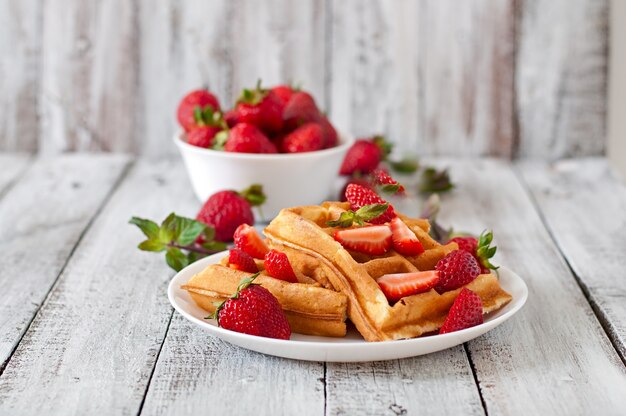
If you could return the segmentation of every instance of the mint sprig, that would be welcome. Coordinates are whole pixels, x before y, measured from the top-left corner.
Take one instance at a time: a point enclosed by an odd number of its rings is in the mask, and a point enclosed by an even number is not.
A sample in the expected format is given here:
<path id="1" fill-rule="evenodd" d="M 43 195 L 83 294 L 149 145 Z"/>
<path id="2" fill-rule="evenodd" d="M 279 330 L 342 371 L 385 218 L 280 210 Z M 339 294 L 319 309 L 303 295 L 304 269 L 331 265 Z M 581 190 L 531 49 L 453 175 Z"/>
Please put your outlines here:
<path id="1" fill-rule="evenodd" d="M 354 222 L 360 226 L 364 226 L 364 222 L 368 222 L 378 217 L 387 211 L 389 206 L 388 202 L 383 204 L 372 204 L 363 206 L 356 211 L 346 211 L 341 214 L 338 220 L 328 221 L 326 225 L 333 227 L 339 227 L 346 228 L 352 226 Z"/>
<path id="2" fill-rule="evenodd" d="M 129 223 L 137 226 L 147 238 L 138 245 L 139 250 L 153 252 L 165 252 L 165 258 L 168 265 L 175 271 L 179 271 L 188 265 L 203 257 L 226 249 L 226 243 L 214 241 L 215 229 L 198 221 L 171 213 L 160 225 L 151 220 L 132 216 Z"/>

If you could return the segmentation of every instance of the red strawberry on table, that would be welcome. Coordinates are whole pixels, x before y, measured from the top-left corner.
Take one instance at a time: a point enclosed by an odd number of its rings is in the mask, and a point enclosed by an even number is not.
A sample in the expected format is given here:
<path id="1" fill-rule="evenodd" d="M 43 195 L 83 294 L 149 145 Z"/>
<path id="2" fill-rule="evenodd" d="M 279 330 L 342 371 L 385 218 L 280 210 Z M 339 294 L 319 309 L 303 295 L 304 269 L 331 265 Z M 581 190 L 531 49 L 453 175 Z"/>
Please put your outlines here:
<path id="1" fill-rule="evenodd" d="M 185 131 L 190 131 L 196 128 L 207 124 L 207 118 L 220 110 L 219 102 L 215 96 L 205 89 L 190 91 L 181 101 L 177 110 L 177 118 L 179 123 Z"/>
<path id="2" fill-rule="evenodd" d="M 268 290 L 261 286 L 252 283 L 259 274 L 255 274 L 241 281 L 236 293 L 219 305 L 215 312 L 208 317 L 209 319 L 216 318 L 220 327 L 241 333 L 279 339 L 289 339 L 291 331 L 288 321 L 278 301 Z"/>
<path id="3" fill-rule="evenodd" d="M 424 252 L 424 248 L 414 232 L 410 230 L 408 226 L 398 217 L 397 217 L 390 221 L 390 225 L 392 232 L 392 240 L 394 249 L 399 253 L 406 256 L 416 256 Z"/>
<path id="4" fill-rule="evenodd" d="M 192 145 L 199 147 L 206 148 L 210 148 L 213 144 L 214 138 L 217 133 L 221 131 L 221 127 L 216 127 L 202 126 L 194 129 L 187 133 L 187 142 Z"/>
<path id="5" fill-rule="evenodd" d="M 208 198 L 196 216 L 197 220 L 207 225 L 214 227 L 215 231 L 215 240 L 224 242 L 233 240 L 234 231 L 242 224 L 254 224 L 254 216 L 252 212 L 251 206 L 259 205 L 263 203 L 265 198 L 259 185 L 254 185 L 240 193 L 230 190 L 221 191 L 214 194 Z"/>
<path id="6" fill-rule="evenodd" d="M 377 136 L 371 139 L 360 139 L 355 142 L 348 151 L 341 166 L 340 171 L 340 175 L 351 175 L 357 172 L 364 174 L 374 171 L 390 150 L 390 145 L 386 143 L 382 136 Z"/>
<path id="7" fill-rule="evenodd" d="M 239 226 L 235 231 L 234 236 L 234 243 L 235 247 L 245 252 L 254 258 L 260 259 L 264 259 L 269 250 L 269 249 L 255 228 L 245 223 Z"/>
<path id="8" fill-rule="evenodd" d="M 337 132 L 334 127 L 330 122 L 327 117 L 323 116 L 319 122 L 319 124 L 322 129 L 323 133 L 323 148 L 331 148 L 337 146 L 339 140 Z"/>
<path id="9" fill-rule="evenodd" d="M 282 148 L 281 150 L 287 153 L 297 153 L 314 151 L 322 149 L 323 133 L 322 128 L 317 123 L 306 123 L 285 136 L 281 143 Z"/>
<path id="10" fill-rule="evenodd" d="M 262 131 L 252 124 L 244 123 L 240 123 L 231 128 L 228 133 L 228 137 L 224 146 L 224 150 L 229 152 L 250 153 L 276 153 L 277 151 L 276 147 L 265 135 Z"/>
<path id="11" fill-rule="evenodd" d="M 435 286 L 435 290 L 440 294 L 463 286 L 473 281 L 481 272 L 479 265 L 475 258 L 469 253 L 465 251 L 457 249 L 449 253 L 437 263 L 435 267 L 440 273 L 440 282 Z"/>
<path id="12" fill-rule="evenodd" d="M 229 255 L 229 267 L 238 270 L 251 273 L 255 273 L 259 271 L 257 266 L 253 259 L 250 255 L 243 251 L 239 249 L 235 248 L 230 250 Z"/>
<path id="13" fill-rule="evenodd" d="M 264 265 L 266 272 L 272 277 L 289 282 L 294 283 L 298 282 L 297 278 L 286 254 L 276 250 L 272 249 L 265 255 Z"/>
<path id="14" fill-rule="evenodd" d="M 439 279 L 439 272 L 430 270 L 416 272 L 389 274 L 384 275 L 376 280 L 385 295 L 390 302 L 395 302 L 404 297 L 428 291 L 435 286 Z"/>
<path id="15" fill-rule="evenodd" d="M 358 228 L 342 229 L 335 231 L 334 235 L 334 239 L 347 249 L 371 255 L 380 255 L 385 253 L 390 249 L 392 242 L 392 233 L 390 228 L 385 225 L 380 225 L 376 226 L 367 226 Z"/>
<path id="16" fill-rule="evenodd" d="M 483 307 L 481 299 L 477 294 L 467 288 L 463 288 L 455 300 L 442 327 L 438 334 L 444 334 L 472 327 L 483 323 Z"/>
<path id="17" fill-rule="evenodd" d="M 351 205 L 351 209 L 355 211 L 364 206 L 374 204 L 384 204 L 387 202 L 372 190 L 357 184 L 349 184 L 346 188 L 345 196 Z M 396 215 L 393 206 L 389 205 L 385 213 L 374 219 L 368 222 L 375 224 L 382 224 L 391 221 Z"/>
<path id="18" fill-rule="evenodd" d="M 283 106 L 280 98 L 273 92 L 269 90 L 261 88 L 260 80 L 254 90 L 244 89 L 242 94 L 238 101 L 234 110 L 236 115 L 235 117 L 238 123 L 248 123 L 256 126 L 264 132 L 269 135 L 280 132 L 283 127 Z"/>
<path id="19" fill-rule="evenodd" d="M 308 93 L 300 91 L 293 94 L 284 108 L 283 113 L 283 118 L 286 131 L 291 131 L 304 124 L 311 122 L 317 122 L 321 120 L 321 115 L 313 97 Z"/>

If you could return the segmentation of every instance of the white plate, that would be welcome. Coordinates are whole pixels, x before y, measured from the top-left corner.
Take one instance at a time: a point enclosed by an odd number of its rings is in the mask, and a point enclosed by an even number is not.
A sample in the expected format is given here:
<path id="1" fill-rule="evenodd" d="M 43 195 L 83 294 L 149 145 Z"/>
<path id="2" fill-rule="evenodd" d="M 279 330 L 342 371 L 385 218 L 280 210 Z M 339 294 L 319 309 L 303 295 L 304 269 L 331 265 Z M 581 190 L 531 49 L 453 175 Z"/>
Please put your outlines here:
<path id="1" fill-rule="evenodd" d="M 175 309 L 187 319 L 207 331 L 223 340 L 247 349 L 271 355 L 288 358 L 312 361 L 343 362 L 355 362 L 388 360 L 423 355 L 456 346 L 479 336 L 501 324 L 514 315 L 525 304 L 528 294 L 527 287 L 520 277 L 504 266 L 499 269 L 500 283 L 503 288 L 512 295 L 513 299 L 508 305 L 488 317 L 482 325 L 451 333 L 403 340 L 380 342 L 366 342 L 354 328 L 349 329 L 346 338 L 336 338 L 304 335 L 293 333 L 290 340 L 280 340 L 249 335 L 227 330 L 216 326 L 215 320 L 206 320 L 207 312 L 197 306 L 186 291 L 179 287 L 184 284 L 195 274 L 201 271 L 210 264 L 216 263 L 228 253 L 222 252 L 205 258 L 190 265 L 181 271 L 171 280 L 168 290 L 168 298 Z"/>

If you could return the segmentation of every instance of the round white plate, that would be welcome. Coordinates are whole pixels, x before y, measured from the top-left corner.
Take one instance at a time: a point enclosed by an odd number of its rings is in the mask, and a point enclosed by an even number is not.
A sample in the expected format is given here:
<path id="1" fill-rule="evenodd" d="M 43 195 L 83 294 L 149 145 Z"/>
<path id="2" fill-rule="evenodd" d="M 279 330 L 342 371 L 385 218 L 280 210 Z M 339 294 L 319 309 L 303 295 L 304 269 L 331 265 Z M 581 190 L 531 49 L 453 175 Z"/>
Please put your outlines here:
<path id="1" fill-rule="evenodd" d="M 227 330 L 217 326 L 215 320 L 206 320 L 207 312 L 197 306 L 186 291 L 179 287 L 184 284 L 195 274 L 201 271 L 210 264 L 216 263 L 228 253 L 222 252 L 205 258 L 190 265 L 181 271 L 171 280 L 168 290 L 168 298 L 175 309 L 187 319 L 207 331 L 223 340 L 247 349 L 271 355 L 300 360 L 336 362 L 355 362 L 388 360 L 423 355 L 456 346 L 479 336 L 501 324 L 514 315 L 525 304 L 528 294 L 527 287 L 520 277 L 505 267 L 499 268 L 500 284 L 514 299 L 503 308 L 487 317 L 483 324 L 463 330 L 442 335 L 435 335 L 403 340 L 379 342 L 366 342 L 354 328 L 349 328 L 347 336 L 343 338 L 312 336 L 293 333 L 290 340 L 280 340 L 249 335 Z"/>

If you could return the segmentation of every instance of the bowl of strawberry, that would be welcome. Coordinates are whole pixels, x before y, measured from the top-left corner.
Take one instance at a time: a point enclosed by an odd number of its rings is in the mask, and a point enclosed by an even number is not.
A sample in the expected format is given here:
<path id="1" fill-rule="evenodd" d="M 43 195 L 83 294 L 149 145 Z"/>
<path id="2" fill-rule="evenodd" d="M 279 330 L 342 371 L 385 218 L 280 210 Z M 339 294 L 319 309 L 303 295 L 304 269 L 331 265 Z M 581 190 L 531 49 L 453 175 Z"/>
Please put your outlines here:
<path id="1" fill-rule="evenodd" d="M 223 109 L 215 95 L 206 90 L 192 91 L 183 98 L 177 109 L 177 119 L 183 130 L 175 135 L 174 141 L 181 153 L 193 188 L 199 199 L 203 201 L 216 192 L 227 189 L 243 189 L 252 183 L 261 184 L 267 197 L 260 220 L 270 220 L 284 207 L 316 204 L 330 197 L 346 152 L 352 143 L 352 139 L 337 132 L 332 124 L 319 108 L 310 93 L 284 85 L 264 89 L 259 83 L 254 89 L 245 89 L 232 109 Z"/>

